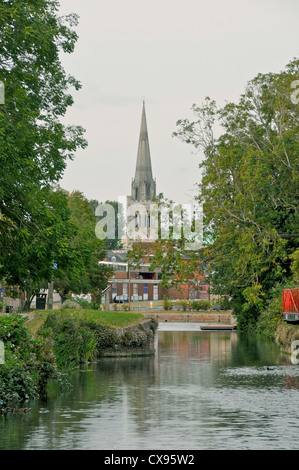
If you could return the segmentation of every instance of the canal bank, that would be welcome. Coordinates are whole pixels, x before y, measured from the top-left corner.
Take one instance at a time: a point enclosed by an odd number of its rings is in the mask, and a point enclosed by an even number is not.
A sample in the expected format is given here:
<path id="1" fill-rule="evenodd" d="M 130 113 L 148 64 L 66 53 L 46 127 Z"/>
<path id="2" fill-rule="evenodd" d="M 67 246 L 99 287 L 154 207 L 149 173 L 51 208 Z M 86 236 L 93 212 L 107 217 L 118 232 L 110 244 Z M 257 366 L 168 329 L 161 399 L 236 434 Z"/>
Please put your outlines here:
<path id="1" fill-rule="evenodd" d="M 54 382 L 63 388 L 68 386 L 68 374 L 77 370 L 86 364 L 95 362 L 104 356 L 137 356 L 154 355 L 154 340 L 157 323 L 154 319 L 150 318 L 145 319 L 143 315 L 125 312 L 121 313 L 84 310 L 76 311 L 69 310 L 59 311 L 41 311 L 33 312 L 29 315 L 0 315 L 0 339 L 4 347 L 4 357 L 0 366 L 0 410 L 16 409 L 29 399 L 46 396 L 49 382 Z"/>
<path id="2" fill-rule="evenodd" d="M 71 364 L 78 365 L 87 361 L 92 362 L 100 357 L 109 356 L 125 356 L 154 354 L 154 338 L 157 327 L 157 321 L 151 317 L 145 318 L 143 314 L 128 312 L 106 312 L 84 309 L 80 310 L 69 310 L 53 311 L 47 314 L 43 324 L 39 327 L 37 334 L 52 340 L 53 350 L 58 366 L 67 367 Z M 77 351 L 81 352 L 78 357 Z"/>
<path id="3" fill-rule="evenodd" d="M 282 323 L 277 326 L 274 336 L 274 341 L 280 346 L 281 350 L 290 354 L 294 351 L 294 342 L 299 340 L 299 325 L 295 325 L 284 323 Z"/>

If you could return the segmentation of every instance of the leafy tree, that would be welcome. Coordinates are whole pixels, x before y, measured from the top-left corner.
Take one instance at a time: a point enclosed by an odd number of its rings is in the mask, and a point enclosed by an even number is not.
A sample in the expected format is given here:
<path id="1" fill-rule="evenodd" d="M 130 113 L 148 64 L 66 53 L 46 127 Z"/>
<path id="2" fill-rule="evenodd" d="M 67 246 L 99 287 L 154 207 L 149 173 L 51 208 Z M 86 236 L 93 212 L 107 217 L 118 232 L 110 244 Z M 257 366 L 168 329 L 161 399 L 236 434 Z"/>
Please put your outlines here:
<path id="1" fill-rule="evenodd" d="M 204 156 L 200 166 L 203 170 L 202 181 L 199 185 L 199 200 L 204 203 L 205 228 L 213 242 L 202 253 L 202 259 L 210 270 L 215 292 L 231 296 L 240 326 L 247 327 L 254 324 L 272 287 L 291 275 L 291 260 L 299 240 L 298 200 L 299 118 L 298 107 L 291 101 L 292 83 L 299 75 L 299 60 L 292 60 L 281 73 L 260 74 L 250 82 L 237 104 L 228 103 L 220 109 L 208 97 L 202 106 L 192 105 L 196 119 L 192 122 L 186 119 L 178 121 L 178 131 L 173 134 L 202 152 Z M 223 130 L 217 138 L 215 134 L 215 124 L 221 125 Z"/>
<path id="2" fill-rule="evenodd" d="M 70 220 L 70 212 L 67 198 L 65 193 L 59 189 L 53 190 L 46 187 L 35 192 L 27 202 L 28 211 L 25 221 L 20 220 L 17 226 L 17 230 L 12 230 L 10 236 L 6 238 L 5 248 L 6 252 L 5 261 L 0 267 L 0 276 L 10 285 L 19 285 L 26 294 L 25 310 L 29 309 L 32 299 L 40 289 L 47 286 L 48 282 L 52 280 L 54 271 L 54 262 L 61 267 L 74 265 L 76 261 L 70 241 L 70 236 L 76 228 L 75 224 Z"/>
<path id="3" fill-rule="evenodd" d="M 299 248 L 297 248 L 296 251 L 293 252 L 291 256 L 292 261 L 291 268 L 295 282 L 299 282 Z"/>
<path id="4" fill-rule="evenodd" d="M 47 189 L 61 178 L 68 159 L 72 159 L 77 148 L 87 146 L 83 136 L 84 130 L 79 126 L 64 126 L 60 120 L 74 100 L 69 92 L 70 87 L 79 90 L 81 84 L 73 77 L 67 75 L 60 62 L 60 52 L 71 53 L 74 49 L 77 35 L 73 28 L 77 23 L 76 15 L 61 17 L 57 16 L 58 4 L 57 0 L 10 0 L 0 3 L 0 29 L 1 33 L 0 52 L 0 79 L 5 85 L 5 103 L 0 105 L 0 161 L 1 165 L 0 184 L 0 241 L 1 275 L 21 282 L 22 276 L 28 281 L 28 269 L 32 280 L 33 266 L 26 269 L 22 261 L 24 254 L 33 260 L 34 249 L 36 259 L 47 251 L 51 260 L 56 251 L 51 256 L 48 249 L 43 249 L 40 244 L 47 231 L 52 230 L 46 217 L 48 196 Z M 45 265 L 44 278 L 48 278 L 49 270 Z M 19 262 L 23 268 L 23 273 L 20 267 L 15 267 Z"/>
<path id="5" fill-rule="evenodd" d="M 70 219 L 74 228 L 69 238 L 72 256 L 71 254 L 69 266 L 58 267 L 54 284 L 54 288 L 59 291 L 63 299 L 70 293 L 82 294 L 92 293 L 93 300 L 100 301 L 102 291 L 107 285 L 107 280 L 111 273 L 109 269 L 98 263 L 104 258 L 105 250 L 103 241 L 98 239 L 95 234 L 96 218 L 92 206 L 85 196 L 80 191 L 74 191 L 67 194 L 68 204 L 70 212 Z"/>

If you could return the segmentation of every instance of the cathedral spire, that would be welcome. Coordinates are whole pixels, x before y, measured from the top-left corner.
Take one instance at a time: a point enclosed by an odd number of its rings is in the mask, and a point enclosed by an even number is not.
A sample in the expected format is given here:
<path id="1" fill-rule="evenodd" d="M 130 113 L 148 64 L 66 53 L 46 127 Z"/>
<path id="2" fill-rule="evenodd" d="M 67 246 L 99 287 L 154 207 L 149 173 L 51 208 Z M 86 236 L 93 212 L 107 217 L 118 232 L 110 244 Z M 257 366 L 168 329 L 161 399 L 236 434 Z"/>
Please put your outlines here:
<path id="1" fill-rule="evenodd" d="M 141 181 L 145 179 L 152 179 L 152 172 L 150 152 L 148 133 L 147 126 L 145 107 L 145 102 L 143 101 L 142 117 L 141 122 L 138 150 L 136 169 L 135 176 L 135 181 Z"/>
<path id="2" fill-rule="evenodd" d="M 140 130 L 138 150 L 135 177 L 132 183 L 132 199 L 136 201 L 151 201 L 156 194 L 156 185 L 152 173 L 152 169 L 147 124 L 145 108 L 145 102 L 143 101 L 142 117 Z"/>

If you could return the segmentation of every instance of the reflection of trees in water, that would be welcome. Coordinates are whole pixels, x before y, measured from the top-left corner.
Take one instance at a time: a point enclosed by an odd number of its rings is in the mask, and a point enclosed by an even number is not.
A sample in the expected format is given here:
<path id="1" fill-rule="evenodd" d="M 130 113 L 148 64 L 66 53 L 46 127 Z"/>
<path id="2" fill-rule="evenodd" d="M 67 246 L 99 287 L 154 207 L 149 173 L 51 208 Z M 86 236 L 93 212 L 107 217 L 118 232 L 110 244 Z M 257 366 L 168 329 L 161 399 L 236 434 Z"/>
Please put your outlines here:
<path id="1" fill-rule="evenodd" d="M 92 410 L 98 409 L 101 404 L 109 403 L 119 400 L 121 388 L 127 387 L 130 401 L 138 400 L 138 410 L 144 410 L 146 402 L 146 387 L 153 381 L 154 369 L 154 357 L 137 357 L 135 358 L 108 358 L 87 366 L 84 370 L 72 374 L 71 381 L 72 387 L 69 391 L 53 393 L 49 396 L 46 402 L 34 401 L 29 404 L 31 411 L 25 415 L 0 415 L 0 434 L 3 438 L 0 447 L 14 449 L 24 449 L 30 444 L 36 431 L 43 436 L 43 447 L 47 449 L 54 448 L 67 431 L 75 432 L 80 426 L 80 420 L 85 418 Z"/>
<path id="2" fill-rule="evenodd" d="M 238 341 L 236 342 L 236 346 L 234 350 L 233 361 L 236 365 L 259 366 L 270 364 L 280 364 L 282 359 L 279 347 L 277 345 L 273 340 L 257 335 L 238 332 Z"/>
<path id="3" fill-rule="evenodd" d="M 266 365 L 282 364 L 279 348 L 273 342 L 251 335 L 234 332 L 182 332 L 160 331 L 158 335 L 158 349 L 155 357 L 103 358 L 97 363 L 88 365 L 84 370 L 73 374 L 71 380 L 73 388 L 67 392 L 49 395 L 47 402 L 33 402 L 28 405 L 31 409 L 30 414 L 0 416 L 0 430 L 3 448 L 20 449 L 27 448 L 37 442 L 41 442 L 44 449 L 59 448 L 66 437 L 77 449 L 80 442 L 75 441 L 83 436 L 90 423 L 94 423 L 98 418 L 99 433 L 105 432 L 101 427 L 108 412 L 124 413 L 126 422 L 131 424 L 139 435 L 147 435 L 152 422 L 162 430 L 167 423 L 176 423 L 181 420 L 183 427 L 186 420 L 209 418 L 211 403 L 211 390 L 218 397 L 217 390 L 244 389 L 248 388 L 262 391 L 263 387 L 272 387 L 299 388 L 299 377 L 293 377 L 281 372 L 279 376 L 273 371 L 267 372 Z M 119 416 L 119 428 L 123 427 L 122 416 Z"/>

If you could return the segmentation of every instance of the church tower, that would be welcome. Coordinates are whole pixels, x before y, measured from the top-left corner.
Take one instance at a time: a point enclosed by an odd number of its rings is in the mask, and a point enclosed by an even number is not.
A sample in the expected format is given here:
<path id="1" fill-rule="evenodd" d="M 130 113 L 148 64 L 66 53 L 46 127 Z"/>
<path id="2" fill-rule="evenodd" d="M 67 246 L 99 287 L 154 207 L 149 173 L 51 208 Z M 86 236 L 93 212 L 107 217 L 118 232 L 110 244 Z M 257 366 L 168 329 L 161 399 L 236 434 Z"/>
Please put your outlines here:
<path id="1" fill-rule="evenodd" d="M 145 105 L 143 100 L 143 105 L 139 140 L 135 175 L 131 185 L 131 196 L 128 196 L 127 201 L 128 221 L 131 228 L 131 234 L 133 226 L 134 235 L 131 239 L 148 241 L 151 223 L 150 216 L 150 205 L 156 195 L 156 182 L 153 177 L 147 124 L 146 118 Z"/>

